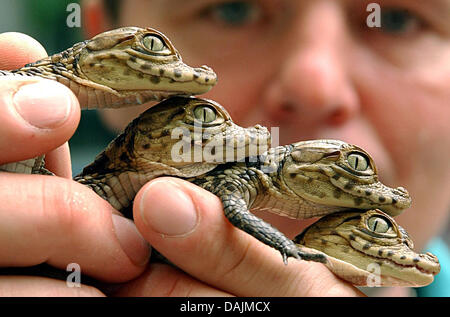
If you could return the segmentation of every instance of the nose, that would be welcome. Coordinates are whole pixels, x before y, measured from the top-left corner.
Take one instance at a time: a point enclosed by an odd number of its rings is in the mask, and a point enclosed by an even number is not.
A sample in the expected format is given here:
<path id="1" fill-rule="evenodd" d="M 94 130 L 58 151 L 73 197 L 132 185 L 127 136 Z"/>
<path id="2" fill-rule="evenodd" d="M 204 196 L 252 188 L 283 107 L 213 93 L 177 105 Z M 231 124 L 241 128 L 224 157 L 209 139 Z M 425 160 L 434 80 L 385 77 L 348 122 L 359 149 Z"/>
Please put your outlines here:
<path id="1" fill-rule="evenodd" d="M 302 128 L 308 128 L 309 134 L 314 129 L 319 129 L 325 125 L 340 125 L 351 119 L 358 112 L 359 104 L 358 97 L 349 74 L 347 53 L 351 43 L 348 39 L 348 33 L 344 18 L 340 8 L 334 1 L 316 1 L 307 8 L 307 12 L 297 18 L 291 33 L 288 37 L 287 52 L 277 73 L 266 92 L 266 112 L 271 120 L 284 123 L 290 122 L 300 124 Z"/>

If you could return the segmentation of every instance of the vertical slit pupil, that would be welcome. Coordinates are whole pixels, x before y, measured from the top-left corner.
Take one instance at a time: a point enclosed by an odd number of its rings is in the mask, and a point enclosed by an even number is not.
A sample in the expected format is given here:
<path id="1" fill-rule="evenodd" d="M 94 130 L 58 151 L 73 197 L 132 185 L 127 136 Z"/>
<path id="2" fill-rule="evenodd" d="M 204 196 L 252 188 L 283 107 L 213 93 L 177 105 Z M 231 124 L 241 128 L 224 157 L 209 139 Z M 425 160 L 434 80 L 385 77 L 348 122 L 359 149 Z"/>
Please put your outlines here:
<path id="1" fill-rule="evenodd" d="M 153 51 L 154 47 L 154 38 L 152 38 L 151 41 L 151 48 Z"/>
<path id="2" fill-rule="evenodd" d="M 376 230 L 378 224 L 378 220 L 375 220 L 374 225 L 373 231 L 377 231 Z"/>

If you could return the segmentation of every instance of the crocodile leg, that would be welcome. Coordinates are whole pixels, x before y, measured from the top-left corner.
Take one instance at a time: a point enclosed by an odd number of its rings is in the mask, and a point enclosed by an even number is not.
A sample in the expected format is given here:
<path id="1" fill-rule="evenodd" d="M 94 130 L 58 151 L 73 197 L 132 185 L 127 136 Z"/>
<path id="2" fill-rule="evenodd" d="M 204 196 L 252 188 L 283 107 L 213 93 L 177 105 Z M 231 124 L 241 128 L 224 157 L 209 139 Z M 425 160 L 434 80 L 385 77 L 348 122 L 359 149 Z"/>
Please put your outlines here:
<path id="1" fill-rule="evenodd" d="M 248 193 L 243 190 L 244 186 L 227 182 L 223 182 L 218 185 L 215 181 L 204 183 L 200 186 L 214 193 L 221 199 L 224 209 L 224 213 L 227 219 L 236 227 L 246 232 L 265 244 L 277 250 L 281 253 L 284 263 L 287 264 L 287 258 L 292 257 L 298 259 L 321 262 L 326 262 L 326 258 L 322 254 L 310 253 L 302 251 L 289 239 L 281 232 L 253 214 L 248 209 L 248 204 L 244 197 L 248 197 Z"/>

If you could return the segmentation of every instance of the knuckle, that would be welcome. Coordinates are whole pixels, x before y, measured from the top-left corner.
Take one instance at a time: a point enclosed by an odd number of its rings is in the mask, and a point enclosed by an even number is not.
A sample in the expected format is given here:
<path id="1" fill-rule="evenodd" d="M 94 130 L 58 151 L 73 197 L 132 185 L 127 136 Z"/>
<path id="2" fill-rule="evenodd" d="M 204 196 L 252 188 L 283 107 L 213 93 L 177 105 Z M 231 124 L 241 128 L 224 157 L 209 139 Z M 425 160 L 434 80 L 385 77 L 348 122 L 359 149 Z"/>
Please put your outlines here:
<path id="1" fill-rule="evenodd" d="M 193 286 L 191 281 L 189 281 L 187 277 L 182 275 L 182 273 L 177 273 L 179 274 L 175 274 L 169 279 L 170 281 L 168 285 L 167 284 L 167 289 L 166 296 L 171 297 L 189 297 L 189 296 L 193 291 Z"/>
<path id="2" fill-rule="evenodd" d="M 192 293 L 193 285 L 188 276 L 177 268 L 161 263 L 156 262 L 151 264 L 148 270 L 137 280 L 135 282 L 139 288 L 146 288 L 151 285 L 147 290 L 149 296 L 179 297 L 185 297 Z"/>
<path id="3" fill-rule="evenodd" d="M 44 219 L 52 219 L 48 222 L 59 235 L 70 236 L 83 225 L 86 220 L 92 213 L 87 203 L 85 195 L 76 182 L 52 176 L 43 176 L 41 193 L 42 201 L 42 212 L 44 215 Z"/>
<path id="4" fill-rule="evenodd" d="M 69 233 L 72 229 L 76 220 L 74 219 L 77 213 L 75 212 L 76 208 L 72 197 L 73 189 L 69 182 L 61 181 L 58 179 L 51 179 L 47 177 L 42 177 L 42 187 L 41 189 L 42 205 L 41 209 L 46 218 L 53 218 L 50 223 L 54 224 L 58 231 L 66 232 Z"/>

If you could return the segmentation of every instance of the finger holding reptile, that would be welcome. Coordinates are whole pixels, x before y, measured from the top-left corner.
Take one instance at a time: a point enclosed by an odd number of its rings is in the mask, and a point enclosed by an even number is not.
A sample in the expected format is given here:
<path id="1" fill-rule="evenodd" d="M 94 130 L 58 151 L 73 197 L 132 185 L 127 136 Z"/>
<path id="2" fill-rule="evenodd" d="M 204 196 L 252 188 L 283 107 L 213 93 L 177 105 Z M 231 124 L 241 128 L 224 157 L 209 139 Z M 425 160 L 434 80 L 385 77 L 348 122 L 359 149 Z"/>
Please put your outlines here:
<path id="1" fill-rule="evenodd" d="M 64 123 L 65 129 L 33 129 L 30 141 L 30 126 L 8 106 L 14 104 L 8 101 L 1 114 L 2 118 L 1 135 L 13 135 L 15 138 L 2 138 L 1 162 L 15 161 L 19 154 L 22 158 L 36 156 L 52 148 L 48 142 L 54 145 L 65 144 L 47 154 L 47 167 L 60 177 L 50 177 L 42 175 L 23 175 L 15 173 L 0 173 L 0 195 L 2 202 L 0 209 L 0 247 L 1 259 L 0 267 L 22 267 L 47 262 L 65 271 L 68 263 L 76 262 L 85 270 L 95 269 L 90 274 L 101 280 L 117 281 L 136 277 L 144 268 L 142 264 L 135 265 L 134 260 L 146 262 L 149 255 L 148 248 L 131 221 L 122 221 L 123 217 L 112 215 L 113 208 L 85 187 L 73 182 L 68 147 L 65 143 L 71 135 L 68 130 L 75 130 L 79 117 L 79 104 L 69 89 L 58 83 L 46 80 L 43 89 L 26 91 L 28 108 L 34 114 L 35 100 L 39 100 L 39 106 L 46 102 L 54 106 L 70 108 L 69 115 Z M 0 274 L 0 293 L 5 296 L 18 295 L 26 296 L 51 295 L 98 295 L 100 291 L 92 292 L 86 287 L 81 290 L 68 289 L 64 281 L 60 281 L 22 276 L 5 276 Z M 14 68 L 43 57 L 44 51 L 38 42 L 26 35 L 15 33 L 0 34 L 0 51 L 2 68 Z M 8 85 L 1 85 L 0 94 L 3 101 L 11 96 L 8 91 L 4 93 L 3 88 L 16 84 L 21 85 L 25 82 L 35 82 L 34 78 L 28 77 L 24 79 L 8 79 Z M 103 263 L 115 263 L 104 270 Z M 7 130 L 8 124 L 12 124 L 15 128 Z M 45 114 L 51 117 L 52 113 L 42 113 L 46 122 Z M 65 104 L 63 100 L 74 101 Z M 60 91 L 59 98 L 55 91 Z"/>
<path id="2" fill-rule="evenodd" d="M 236 230 L 223 215 L 223 205 L 217 196 L 182 179 L 162 177 L 149 182 L 139 191 L 134 202 L 134 218 L 136 225 L 147 241 L 171 261 L 178 269 L 159 263 L 154 263 L 152 258 L 145 273 L 119 290 L 116 295 L 125 296 L 129 295 L 182 296 L 195 296 L 199 292 L 196 284 L 200 282 L 235 296 L 359 296 L 363 295 L 355 288 L 338 278 L 320 263 L 290 260 L 287 266 L 282 263 L 279 252 L 266 246 L 241 230 Z M 177 277 L 174 282 L 173 276 L 164 276 L 161 272 L 175 273 Z"/>
<path id="3" fill-rule="evenodd" d="M 77 128 L 80 116 L 80 107 L 78 101 L 72 92 L 65 86 L 53 81 L 29 77 L 22 77 L 0 76 L 1 102 L 3 110 L 0 114 L 1 125 L 0 130 L 0 158 L 0 163 L 14 162 L 47 153 L 62 145 L 64 155 L 59 155 L 58 160 L 53 160 L 50 154 L 49 163 L 57 161 L 60 168 L 52 170 L 58 175 L 71 176 L 69 152 L 67 145 L 63 145 L 72 135 Z M 0 53 L 2 57 L 0 63 L 0 69 L 15 68 L 26 63 L 27 61 L 40 59 L 47 54 L 40 44 L 33 39 L 23 34 L 17 33 L 2 33 L 0 37 Z"/>
<path id="4" fill-rule="evenodd" d="M 35 83 L 42 88 L 26 91 L 30 119 L 36 120 L 43 117 L 46 124 L 50 118 L 63 109 L 70 114 L 65 116 L 66 121 L 55 129 L 44 125 L 45 129 L 36 129 L 22 122 L 13 110 L 14 102 L 9 102 L 5 108 L 11 110 L 2 112 L 4 132 L 1 145 L 9 151 L 2 151 L 2 163 L 12 162 L 42 154 L 66 142 L 77 126 L 79 117 L 79 101 L 83 101 L 82 107 L 100 105 L 114 101 L 130 101 L 133 95 L 138 103 L 148 99 L 163 97 L 168 84 L 176 84 L 176 78 L 183 82 L 174 90 L 167 93 L 179 93 L 177 89 L 189 84 L 185 74 L 177 71 L 195 70 L 191 79 L 199 83 L 190 86 L 194 92 L 208 90 L 215 81 L 215 75 L 206 67 L 194 69 L 182 64 L 180 57 L 171 44 L 160 46 L 167 39 L 154 30 L 126 29 L 125 39 L 121 40 L 122 29 L 115 38 L 110 32 L 106 38 L 114 41 L 103 41 L 100 34 L 93 42 L 87 41 L 66 51 L 30 64 L 15 72 L 1 71 L 2 87 L 6 92 L 2 91 L 3 101 L 11 99 L 13 83 Z M 1 174 L 1 195 L 7 202 L 0 211 L 4 233 L 14 230 L 22 231 L 30 240 L 17 240 L 18 245 L 12 246 L 8 239 L 0 238 L 0 248 L 4 249 L 2 266 L 27 266 L 46 261 L 64 270 L 67 263 L 66 253 L 76 254 L 69 262 L 77 262 L 90 272 L 84 272 L 103 280 L 116 281 L 134 277 L 142 271 L 144 262 L 148 257 L 148 248 L 130 221 L 112 213 L 112 208 L 96 195 L 82 186 L 74 186 L 72 181 L 38 175 L 33 176 L 8 174 Z M 73 66 L 78 65 L 81 71 L 83 61 L 76 65 L 72 49 L 91 44 L 90 48 L 98 53 L 103 48 L 112 48 L 120 42 L 123 48 L 124 41 L 139 46 L 139 41 L 165 55 L 159 59 L 159 75 L 164 74 L 175 79 L 161 80 L 160 90 L 153 89 L 157 84 L 155 75 L 138 74 L 137 79 L 148 82 L 148 88 L 156 91 L 153 96 L 145 88 L 135 94 L 116 87 L 116 91 L 76 76 Z M 43 57 L 44 51 L 39 43 L 22 34 L 10 33 L 1 36 L 4 69 L 14 68 Z M 50 154 L 47 167 L 58 175 L 67 177 L 71 175 L 70 160 L 67 144 Z M 41 170 L 40 160 L 30 159 L 22 164 L 10 163 L 2 166 L 3 170 L 26 173 Z M 116 69 L 125 66 L 122 60 L 109 61 L 109 69 L 113 69 L 116 61 Z M 78 212 L 79 207 L 83 210 L 93 210 L 100 219 Z M 131 62 L 142 63 L 144 53 L 138 52 L 138 57 L 130 58 Z M 51 104 L 51 112 L 39 108 L 43 101 Z M 149 62 L 140 64 L 140 70 L 150 71 Z M 204 74 L 212 74 L 208 84 L 202 84 Z M 109 270 L 100 269 L 105 262 L 114 263 Z M 34 239 L 37 228 L 48 228 L 39 234 L 39 239 Z M 168 64 L 179 66 L 170 72 L 171 68 L 164 68 Z M 91 250 L 103 250 L 92 258 Z M 34 217 L 26 217 L 32 207 Z M 72 91 L 55 81 L 68 85 Z M 39 213 L 36 206 L 44 207 Z M 95 239 L 87 238 L 94 233 Z M 96 67 L 89 62 L 87 67 Z M 66 246 L 63 241 L 71 241 Z M 69 66 L 68 60 L 74 58 Z M 60 96 L 54 96 L 60 90 Z M 11 183 L 16 187 L 11 190 Z"/>

